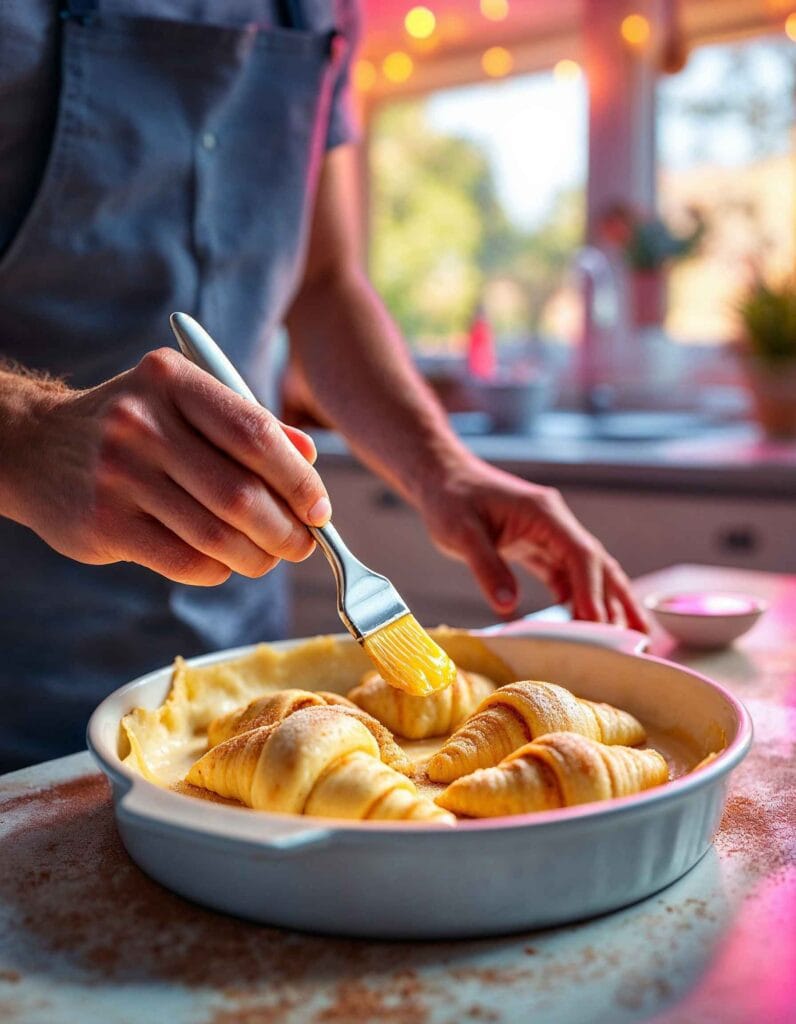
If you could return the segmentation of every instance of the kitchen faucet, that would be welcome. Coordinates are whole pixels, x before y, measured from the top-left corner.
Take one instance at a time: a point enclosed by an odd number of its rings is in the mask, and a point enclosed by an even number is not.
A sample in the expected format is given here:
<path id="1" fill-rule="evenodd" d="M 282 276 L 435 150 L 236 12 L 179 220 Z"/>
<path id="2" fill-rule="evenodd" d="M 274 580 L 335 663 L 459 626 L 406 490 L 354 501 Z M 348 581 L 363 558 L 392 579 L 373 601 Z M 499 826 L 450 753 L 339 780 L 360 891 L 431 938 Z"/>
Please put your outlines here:
<path id="1" fill-rule="evenodd" d="M 579 404 L 583 411 L 592 416 L 605 411 L 610 402 L 610 387 L 606 382 L 606 372 L 609 368 L 611 350 L 606 336 L 609 329 L 618 330 L 618 284 L 615 272 L 606 254 L 596 246 L 586 245 L 577 250 L 571 262 L 571 270 L 576 273 L 582 301 L 582 319 L 576 376 Z"/>

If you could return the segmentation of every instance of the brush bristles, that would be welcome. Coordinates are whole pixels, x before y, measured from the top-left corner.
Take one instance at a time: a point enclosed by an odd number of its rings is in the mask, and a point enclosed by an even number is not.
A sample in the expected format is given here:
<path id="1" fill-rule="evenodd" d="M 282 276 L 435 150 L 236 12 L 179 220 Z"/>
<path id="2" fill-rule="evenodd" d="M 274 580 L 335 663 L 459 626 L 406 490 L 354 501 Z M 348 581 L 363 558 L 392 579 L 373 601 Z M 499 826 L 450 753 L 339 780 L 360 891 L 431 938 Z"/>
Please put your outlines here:
<path id="1" fill-rule="evenodd" d="M 411 614 L 407 614 L 363 639 L 363 648 L 374 663 L 383 679 L 393 686 L 414 695 L 425 696 L 450 686 L 455 680 L 456 668 L 450 658 L 425 631 Z"/>

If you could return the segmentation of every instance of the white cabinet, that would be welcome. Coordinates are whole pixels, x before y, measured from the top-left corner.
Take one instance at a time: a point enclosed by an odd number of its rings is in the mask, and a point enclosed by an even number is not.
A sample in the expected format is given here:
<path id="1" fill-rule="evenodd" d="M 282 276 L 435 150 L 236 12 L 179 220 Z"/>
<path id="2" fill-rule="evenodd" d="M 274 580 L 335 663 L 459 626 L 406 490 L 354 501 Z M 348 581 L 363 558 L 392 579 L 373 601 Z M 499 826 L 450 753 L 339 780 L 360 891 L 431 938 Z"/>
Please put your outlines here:
<path id="1" fill-rule="evenodd" d="M 660 492 L 568 489 L 564 493 L 574 512 L 620 560 L 630 575 L 634 576 L 677 563 L 702 563 L 765 571 L 796 572 L 796 502 L 792 500 L 761 499 L 708 494 L 689 495 Z"/>
<path id="2" fill-rule="evenodd" d="M 574 512 L 634 576 L 677 563 L 702 563 L 781 572 L 796 572 L 796 505 L 791 501 L 705 494 L 693 495 L 660 491 L 565 487 L 561 490 Z M 441 555 L 431 543 L 417 514 L 367 471 L 338 460 L 324 464 L 318 463 L 334 505 L 334 522 L 352 549 L 365 563 L 390 577 L 419 619 L 428 626 L 442 622 L 457 626 L 482 626 L 496 619 L 466 566 Z M 339 630 L 333 578 L 323 555 L 319 552 L 291 570 L 294 586 L 292 633 L 297 636 Z M 522 598 L 520 615 L 552 603 L 548 590 L 520 570 Z"/>

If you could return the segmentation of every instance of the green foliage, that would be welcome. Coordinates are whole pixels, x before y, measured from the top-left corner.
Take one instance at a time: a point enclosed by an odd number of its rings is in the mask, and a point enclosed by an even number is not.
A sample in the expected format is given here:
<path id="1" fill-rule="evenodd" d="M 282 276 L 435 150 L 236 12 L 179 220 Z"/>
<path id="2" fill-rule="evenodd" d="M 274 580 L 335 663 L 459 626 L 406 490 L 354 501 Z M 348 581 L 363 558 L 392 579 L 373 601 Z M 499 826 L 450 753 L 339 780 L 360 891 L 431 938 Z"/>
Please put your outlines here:
<path id="1" fill-rule="evenodd" d="M 758 279 L 738 304 L 738 309 L 752 353 L 767 362 L 777 364 L 796 359 L 796 281 L 786 281 L 778 286 L 772 286 Z"/>
<path id="2" fill-rule="evenodd" d="M 428 333 L 435 334 L 464 329 L 479 292 L 478 255 L 483 239 L 483 228 L 475 197 L 482 197 L 489 184 L 488 166 L 482 154 L 467 142 L 433 135 L 425 128 L 422 107 L 416 104 L 393 105 L 382 114 L 371 148 L 371 175 L 373 183 L 371 270 L 375 284 L 404 331 L 411 337 Z"/>
<path id="3" fill-rule="evenodd" d="M 575 252 L 583 243 L 585 219 L 585 197 L 579 189 L 559 193 L 547 220 L 535 231 L 518 233 L 516 252 L 503 264 L 502 272 L 523 290 L 526 300 L 526 328 L 536 331 L 542 318 L 546 302 L 562 286 L 566 272 L 570 266 Z"/>
<path id="4" fill-rule="evenodd" d="M 434 133 L 427 124 L 422 102 L 392 104 L 378 116 L 371 143 L 371 272 L 374 283 L 409 341 L 449 337 L 466 331 L 475 308 L 490 281 L 501 281 L 514 293 L 516 300 L 505 312 L 490 307 L 488 311 L 497 329 L 525 333 L 534 328 L 546 299 L 561 282 L 561 276 L 582 237 L 583 212 L 578 193 L 560 196 L 548 222 L 536 231 L 523 231 L 511 223 L 500 203 L 488 157 L 476 142 Z"/>
<path id="5" fill-rule="evenodd" d="M 672 261 L 680 260 L 694 253 L 703 238 L 706 226 L 700 215 L 694 214 L 696 222 L 694 228 L 686 234 L 682 235 L 675 234 L 664 221 L 656 216 L 645 220 L 632 217 L 628 226 L 629 234 L 624 250 L 627 263 L 635 270 L 655 270 Z"/>

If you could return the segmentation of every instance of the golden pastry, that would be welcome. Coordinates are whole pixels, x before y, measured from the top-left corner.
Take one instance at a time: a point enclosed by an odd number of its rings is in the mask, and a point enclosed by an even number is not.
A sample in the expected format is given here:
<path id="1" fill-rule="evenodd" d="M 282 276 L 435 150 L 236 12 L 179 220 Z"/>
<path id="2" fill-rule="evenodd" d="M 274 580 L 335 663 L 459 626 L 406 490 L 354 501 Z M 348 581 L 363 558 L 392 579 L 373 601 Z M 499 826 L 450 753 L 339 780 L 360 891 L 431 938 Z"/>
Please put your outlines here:
<path id="1" fill-rule="evenodd" d="M 182 778 L 195 757 L 197 737 L 206 736 L 209 722 L 228 711 L 242 707 L 261 695 L 288 688 L 314 691 L 322 687 L 335 693 L 336 702 L 373 667 L 366 653 L 348 638 L 321 636 L 289 646 L 261 644 L 239 657 L 200 665 L 187 663 L 181 658 L 176 659 L 170 688 L 164 702 L 155 708 L 137 707 L 125 714 L 120 723 L 119 752 L 126 766 L 159 786 L 169 786 Z M 498 658 L 480 637 L 443 627 L 433 632 L 433 637 L 460 668 L 482 674 L 500 685 L 516 679 L 516 673 Z"/>
<path id="2" fill-rule="evenodd" d="M 549 733 L 511 753 L 496 766 L 480 769 L 453 782 L 436 800 L 440 805 L 456 814 L 474 817 L 495 817 L 547 810 L 629 795 L 665 783 L 668 779 L 668 768 L 664 759 L 656 750 L 640 750 L 618 745 L 610 746 L 573 732 Z"/>
<path id="3" fill-rule="evenodd" d="M 452 816 L 418 793 L 413 783 L 380 760 L 378 742 L 357 717 L 336 706 L 303 708 L 280 722 L 242 732 L 212 748 L 192 766 L 185 781 L 259 810 L 355 819 L 399 819 L 453 821 Z"/>
<path id="4" fill-rule="evenodd" d="M 348 692 L 349 699 L 373 716 L 397 735 L 414 740 L 443 735 L 457 728 L 495 687 L 494 683 L 480 675 L 459 670 L 452 685 L 425 697 L 414 696 L 390 686 L 377 672 L 367 674 L 358 686 Z"/>
<path id="5" fill-rule="evenodd" d="M 450 782 L 479 768 L 495 766 L 513 751 L 529 741 L 546 733 L 565 730 L 575 732 L 605 743 L 634 745 L 645 740 L 645 730 L 631 714 L 607 704 L 580 699 L 562 687 L 549 683 L 537 681 L 519 681 L 499 688 L 485 698 L 472 715 L 429 761 L 427 767 L 429 778 L 436 782 Z"/>
<path id="6" fill-rule="evenodd" d="M 279 722 L 298 711 L 310 707 L 334 706 L 344 713 L 358 718 L 372 734 L 378 743 L 381 759 L 392 768 L 405 774 L 412 774 L 411 762 L 389 732 L 381 723 L 341 695 L 324 691 L 315 692 L 297 689 L 286 689 L 269 693 L 252 701 L 243 708 L 213 720 L 208 727 L 208 746 L 213 747 L 240 733 Z"/>
<path id="7" fill-rule="evenodd" d="M 325 691 L 315 691 L 318 696 L 322 697 L 327 705 L 342 706 L 340 707 L 352 708 L 356 706 L 350 699 L 343 695 L 335 692 Z"/>
<path id="8" fill-rule="evenodd" d="M 211 721 L 207 729 L 209 747 L 213 747 L 244 731 L 278 722 L 302 708 L 314 706 L 325 706 L 326 702 L 320 694 L 300 689 L 284 689 L 268 693 L 251 701 L 246 705 Z"/>

